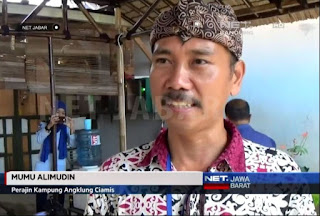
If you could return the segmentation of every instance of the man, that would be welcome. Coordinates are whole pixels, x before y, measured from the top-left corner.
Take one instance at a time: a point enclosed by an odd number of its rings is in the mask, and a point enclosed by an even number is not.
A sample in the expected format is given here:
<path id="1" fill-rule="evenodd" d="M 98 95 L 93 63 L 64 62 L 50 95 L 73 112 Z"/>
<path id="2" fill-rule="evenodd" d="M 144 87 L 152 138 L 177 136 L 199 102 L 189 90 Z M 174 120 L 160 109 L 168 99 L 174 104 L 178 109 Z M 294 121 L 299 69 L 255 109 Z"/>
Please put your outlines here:
<path id="1" fill-rule="evenodd" d="M 101 167 L 102 171 L 201 171 L 214 172 L 218 171 L 241 172 L 293 172 L 299 171 L 299 167 L 285 153 L 273 151 L 270 155 L 265 147 L 242 139 L 240 134 L 233 124 L 223 119 L 224 107 L 229 95 L 235 95 L 239 92 L 246 65 L 240 60 L 242 49 L 242 40 L 241 29 L 228 24 L 236 21 L 236 17 L 231 7 L 215 3 L 205 4 L 201 1 L 194 1 L 180 0 L 178 4 L 170 10 L 161 14 L 158 18 L 153 27 L 150 40 L 153 54 L 150 80 L 153 99 L 159 114 L 167 124 L 169 130 L 163 130 L 153 142 L 141 146 L 116 155 L 107 160 Z M 310 195 L 266 194 L 268 195 L 212 194 L 173 194 L 107 195 L 96 195 L 90 194 L 88 200 L 88 204 L 84 214 L 119 215 L 236 215 L 264 214 L 268 215 L 275 214 L 315 214 L 314 207 Z"/>
<path id="2" fill-rule="evenodd" d="M 228 119 L 236 125 L 242 137 L 255 143 L 257 143 L 267 147 L 270 147 L 275 148 L 276 144 L 274 140 L 266 135 L 255 130 L 249 125 L 251 117 L 249 105 L 247 101 L 240 99 L 234 99 L 230 101 L 226 105 L 225 109 L 225 113 Z"/>

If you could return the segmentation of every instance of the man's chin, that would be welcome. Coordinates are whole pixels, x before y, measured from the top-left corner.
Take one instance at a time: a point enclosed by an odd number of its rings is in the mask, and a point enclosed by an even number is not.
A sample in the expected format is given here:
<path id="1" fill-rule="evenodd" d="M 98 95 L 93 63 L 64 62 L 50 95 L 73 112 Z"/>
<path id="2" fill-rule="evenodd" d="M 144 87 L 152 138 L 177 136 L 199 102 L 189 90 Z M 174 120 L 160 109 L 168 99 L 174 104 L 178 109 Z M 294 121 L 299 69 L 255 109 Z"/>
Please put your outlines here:
<path id="1" fill-rule="evenodd" d="M 181 118 L 173 117 L 165 121 L 167 122 L 168 128 L 175 130 L 179 130 L 184 131 L 194 130 L 195 128 L 199 127 L 199 123 L 194 119 L 186 118 Z"/>

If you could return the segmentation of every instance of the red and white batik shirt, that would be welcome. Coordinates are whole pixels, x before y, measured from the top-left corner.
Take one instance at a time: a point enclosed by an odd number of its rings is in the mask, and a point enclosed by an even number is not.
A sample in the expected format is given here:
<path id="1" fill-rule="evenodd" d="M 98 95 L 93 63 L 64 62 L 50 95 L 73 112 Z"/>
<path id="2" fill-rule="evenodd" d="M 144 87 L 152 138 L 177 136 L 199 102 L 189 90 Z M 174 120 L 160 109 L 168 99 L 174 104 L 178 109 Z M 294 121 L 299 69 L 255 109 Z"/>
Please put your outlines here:
<path id="1" fill-rule="evenodd" d="M 315 215 L 315 209 L 311 194 L 220 194 L 206 194 L 205 197 L 202 210 L 205 215 Z M 236 127 L 231 123 L 225 120 L 225 127 L 231 137 L 231 141 L 219 157 L 207 170 L 211 172 L 299 172 L 300 170 L 297 164 L 285 153 L 281 151 L 273 149 L 271 154 L 270 149 L 242 138 Z M 85 215 L 91 215 L 95 214 L 106 215 L 167 215 L 166 194 L 149 194 L 141 195 L 137 194 L 127 195 L 115 195 L 91 194 L 88 198 L 88 203 L 85 210 Z M 155 141 L 140 146 L 118 154 L 110 158 L 103 163 L 101 167 L 101 171 L 165 171 L 168 151 L 167 138 L 167 130 L 160 133 Z M 201 215 L 198 205 L 201 201 L 200 194 L 193 194 L 189 196 L 185 194 L 172 194 L 172 215 L 181 215 L 185 199 L 188 197 L 190 215 Z M 171 164 L 173 171 L 176 168 Z"/>

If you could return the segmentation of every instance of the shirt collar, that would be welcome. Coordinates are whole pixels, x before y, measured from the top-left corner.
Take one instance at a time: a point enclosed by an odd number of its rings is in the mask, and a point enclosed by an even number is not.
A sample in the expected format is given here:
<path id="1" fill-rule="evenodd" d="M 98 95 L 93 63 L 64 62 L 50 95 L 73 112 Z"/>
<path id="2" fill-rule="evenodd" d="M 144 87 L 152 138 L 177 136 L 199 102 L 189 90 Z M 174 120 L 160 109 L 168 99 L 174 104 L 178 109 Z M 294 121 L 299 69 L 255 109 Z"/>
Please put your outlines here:
<path id="1" fill-rule="evenodd" d="M 245 159 L 243 142 L 242 137 L 240 133 L 234 124 L 227 120 L 225 120 L 224 123 L 225 128 L 227 132 L 230 137 L 230 141 L 224 150 L 217 159 L 213 162 L 212 167 L 217 167 L 218 172 L 219 171 L 225 171 L 220 169 L 225 169 L 225 166 L 228 165 L 232 172 L 244 172 L 246 171 L 245 164 Z"/>
<path id="2" fill-rule="evenodd" d="M 239 129 L 245 129 L 250 128 L 252 127 L 248 124 L 241 124 L 236 127 Z"/>
<path id="3" fill-rule="evenodd" d="M 230 138 L 230 142 L 224 150 L 217 159 L 216 159 L 208 170 L 226 171 L 241 172 L 245 172 L 245 160 L 243 143 L 242 138 L 239 132 L 234 124 L 227 120 L 225 120 L 224 125 Z M 167 140 L 168 130 L 166 129 L 162 129 L 157 137 L 151 150 L 139 164 L 141 166 L 147 166 L 152 162 L 154 157 L 156 157 L 159 163 L 163 170 L 166 170 L 166 162 L 168 153 L 168 138 Z"/>

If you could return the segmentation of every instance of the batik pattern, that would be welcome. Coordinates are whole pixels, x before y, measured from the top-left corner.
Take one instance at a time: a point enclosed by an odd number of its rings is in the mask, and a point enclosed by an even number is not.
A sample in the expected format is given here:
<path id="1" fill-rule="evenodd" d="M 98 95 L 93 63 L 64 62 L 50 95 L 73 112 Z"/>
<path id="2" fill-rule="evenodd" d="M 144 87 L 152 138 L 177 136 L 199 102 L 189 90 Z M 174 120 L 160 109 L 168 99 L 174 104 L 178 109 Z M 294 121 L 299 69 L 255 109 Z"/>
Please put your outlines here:
<path id="1" fill-rule="evenodd" d="M 299 194 L 207 194 L 205 197 L 204 214 L 209 215 L 315 215 L 315 209 L 311 195 L 307 194 L 297 195 Z M 107 215 L 167 215 L 166 202 L 166 194 L 158 195 L 148 194 L 146 195 L 90 195 L 85 213 L 88 215 L 96 214 Z M 243 144 L 245 156 L 246 172 L 300 172 L 299 167 L 288 155 L 281 151 L 265 147 L 247 140 L 243 140 Z M 104 171 L 162 171 L 164 170 L 157 160 L 156 155 L 147 166 L 137 166 L 152 149 L 155 142 L 152 142 L 116 155 L 106 161 L 101 168 Z M 172 206 L 173 214 L 177 215 L 181 214 L 187 197 L 189 196 L 190 215 L 200 215 L 199 208 L 200 194 L 194 194 L 188 195 L 182 194 L 172 194 Z M 231 170 L 227 162 L 223 162 L 224 169 Z M 212 167 L 209 171 L 216 171 L 216 167 Z"/>
<path id="2" fill-rule="evenodd" d="M 174 35 L 179 36 L 184 42 L 192 38 L 192 37 L 210 40 L 221 44 L 227 48 L 239 59 L 242 54 L 242 31 L 240 25 L 234 12 L 230 5 L 223 5 L 217 2 L 205 4 L 200 0 L 180 0 L 178 4 L 170 10 L 162 13 L 156 20 L 151 33 L 150 38 L 151 45 L 152 47 L 157 40 Z"/>

